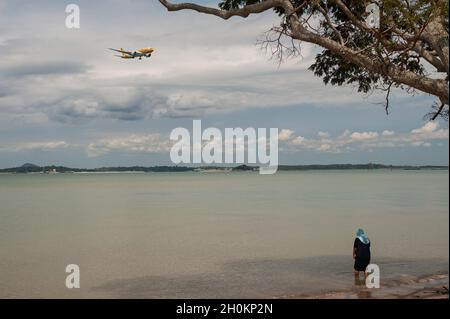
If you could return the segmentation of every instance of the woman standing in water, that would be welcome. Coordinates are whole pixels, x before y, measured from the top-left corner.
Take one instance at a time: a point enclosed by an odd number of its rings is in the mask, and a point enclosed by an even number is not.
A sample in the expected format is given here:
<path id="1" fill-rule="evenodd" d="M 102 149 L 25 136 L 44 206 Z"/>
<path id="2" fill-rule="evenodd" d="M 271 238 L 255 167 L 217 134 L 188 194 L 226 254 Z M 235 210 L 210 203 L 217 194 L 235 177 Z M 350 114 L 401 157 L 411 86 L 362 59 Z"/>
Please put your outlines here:
<path id="1" fill-rule="evenodd" d="M 371 253 L 370 255 L 370 240 L 365 234 L 363 229 L 359 228 L 356 233 L 356 237 L 354 242 L 353 251 L 353 257 L 355 260 L 354 266 L 355 274 L 355 280 L 359 280 L 359 272 L 364 272 L 366 279 L 368 274 L 366 271 L 366 267 L 370 264 Z"/>

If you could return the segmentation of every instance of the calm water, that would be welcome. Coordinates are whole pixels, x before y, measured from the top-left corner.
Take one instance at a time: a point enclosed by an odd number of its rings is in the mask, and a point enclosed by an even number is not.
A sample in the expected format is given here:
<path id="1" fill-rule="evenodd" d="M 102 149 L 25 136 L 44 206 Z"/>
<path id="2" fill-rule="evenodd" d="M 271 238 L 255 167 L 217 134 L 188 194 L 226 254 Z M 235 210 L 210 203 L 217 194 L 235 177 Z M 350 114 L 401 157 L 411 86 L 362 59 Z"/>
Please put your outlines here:
<path id="1" fill-rule="evenodd" d="M 373 262 L 380 266 L 382 282 L 403 275 L 417 275 L 448 271 L 449 229 L 449 209 L 448 171 L 387 171 L 331 171 L 283 172 L 270 176 L 263 176 L 253 173 L 199 173 L 0 175 L 0 297 L 209 297 L 266 297 L 351 287 L 353 283 L 351 251 L 356 227 L 363 227 L 372 241 Z M 76 263 L 81 267 L 81 289 L 69 290 L 65 288 L 65 265 Z"/>

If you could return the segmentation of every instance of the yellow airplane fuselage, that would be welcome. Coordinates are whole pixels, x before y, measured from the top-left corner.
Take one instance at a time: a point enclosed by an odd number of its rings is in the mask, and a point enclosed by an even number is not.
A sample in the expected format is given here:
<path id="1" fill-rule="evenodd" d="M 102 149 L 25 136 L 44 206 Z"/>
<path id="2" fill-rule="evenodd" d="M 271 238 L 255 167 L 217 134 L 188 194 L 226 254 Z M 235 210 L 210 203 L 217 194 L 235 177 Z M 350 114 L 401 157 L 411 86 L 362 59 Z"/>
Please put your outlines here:
<path id="1" fill-rule="evenodd" d="M 154 52 L 154 49 L 152 48 L 144 48 L 137 50 L 137 51 L 143 54 L 150 54 Z"/>

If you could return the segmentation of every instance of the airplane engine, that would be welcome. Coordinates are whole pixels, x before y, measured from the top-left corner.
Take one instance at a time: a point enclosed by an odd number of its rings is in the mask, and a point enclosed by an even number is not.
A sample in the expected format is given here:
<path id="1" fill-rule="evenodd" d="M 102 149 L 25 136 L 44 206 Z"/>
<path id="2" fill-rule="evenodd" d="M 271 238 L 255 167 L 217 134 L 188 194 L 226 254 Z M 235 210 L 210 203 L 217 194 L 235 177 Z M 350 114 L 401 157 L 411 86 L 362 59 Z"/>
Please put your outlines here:
<path id="1" fill-rule="evenodd" d="M 151 55 L 153 54 L 150 53 L 146 54 L 146 57 L 151 57 Z"/>

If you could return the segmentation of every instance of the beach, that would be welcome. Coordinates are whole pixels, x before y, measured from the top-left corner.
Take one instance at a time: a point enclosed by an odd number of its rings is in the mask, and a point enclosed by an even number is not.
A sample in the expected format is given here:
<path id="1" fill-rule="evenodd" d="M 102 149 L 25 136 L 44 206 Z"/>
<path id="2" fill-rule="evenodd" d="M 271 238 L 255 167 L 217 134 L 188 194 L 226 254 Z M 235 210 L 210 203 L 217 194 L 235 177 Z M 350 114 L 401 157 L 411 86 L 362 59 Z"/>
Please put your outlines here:
<path id="1" fill-rule="evenodd" d="M 330 171 L 280 172 L 272 176 L 262 176 L 253 172 L 218 173 L 80 174 L 17 174 L 0 176 L 0 298 L 330 298 L 397 298 L 395 290 L 404 287 L 396 284 L 406 279 L 409 289 L 399 297 L 428 293 L 422 278 L 435 278 L 436 286 L 448 284 L 448 171 L 419 170 L 415 171 L 366 170 L 350 171 Z M 363 287 L 354 288 L 352 247 L 357 227 L 364 227 L 372 243 L 372 262 L 380 266 L 381 288 L 367 293 Z M 69 264 L 79 264 L 81 275 L 81 289 L 65 288 L 65 267 Z"/>
<path id="2" fill-rule="evenodd" d="M 368 288 L 362 283 L 355 284 L 351 289 L 336 291 L 330 291 L 317 294 L 287 294 L 278 298 L 311 299 L 449 299 L 449 293 L 448 289 L 449 285 L 449 280 L 448 273 L 445 274 L 435 274 L 416 277 L 412 276 L 403 276 L 399 278 L 391 280 L 379 288 Z"/>

